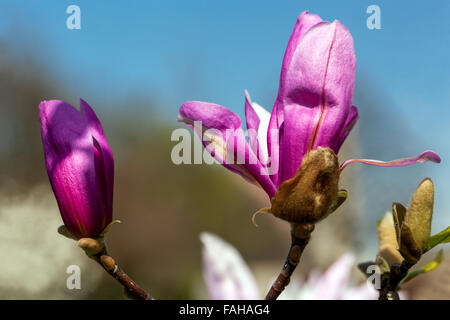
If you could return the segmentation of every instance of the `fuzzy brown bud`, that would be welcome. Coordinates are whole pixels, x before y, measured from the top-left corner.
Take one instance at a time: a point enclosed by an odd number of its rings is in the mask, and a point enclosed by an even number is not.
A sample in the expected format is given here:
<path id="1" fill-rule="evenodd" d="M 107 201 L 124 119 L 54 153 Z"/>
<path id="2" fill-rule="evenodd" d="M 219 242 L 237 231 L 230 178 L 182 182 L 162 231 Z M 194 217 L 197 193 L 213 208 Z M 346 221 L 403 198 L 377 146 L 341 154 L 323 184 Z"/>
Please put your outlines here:
<path id="1" fill-rule="evenodd" d="M 378 226 L 378 236 L 379 244 L 378 255 L 385 259 L 389 265 L 396 263 L 401 263 L 403 260 L 403 258 L 399 251 L 398 252 L 399 247 L 392 213 L 387 212 L 380 222 Z"/>
<path id="2" fill-rule="evenodd" d="M 271 212 L 277 217 L 290 222 L 297 223 L 308 222 L 315 223 L 321 220 L 331 213 L 336 208 L 336 203 L 340 204 L 344 201 L 338 201 L 338 186 L 340 171 L 337 157 L 333 151 L 329 148 L 320 148 L 310 152 L 305 156 L 299 169 L 294 176 L 294 177 L 282 183 L 272 201 Z"/>
<path id="3" fill-rule="evenodd" d="M 430 178 L 425 178 L 417 188 L 412 198 L 403 222 L 401 226 L 400 243 L 400 251 L 407 260 L 414 263 L 419 260 L 430 236 L 434 201 L 434 188 L 433 183 Z"/>

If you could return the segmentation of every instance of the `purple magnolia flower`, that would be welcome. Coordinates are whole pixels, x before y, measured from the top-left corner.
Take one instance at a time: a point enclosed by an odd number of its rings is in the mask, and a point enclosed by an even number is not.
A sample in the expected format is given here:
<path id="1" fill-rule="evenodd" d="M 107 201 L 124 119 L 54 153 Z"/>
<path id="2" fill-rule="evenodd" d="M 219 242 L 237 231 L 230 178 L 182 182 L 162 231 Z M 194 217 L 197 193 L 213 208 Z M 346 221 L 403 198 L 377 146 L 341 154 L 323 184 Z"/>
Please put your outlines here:
<path id="1" fill-rule="evenodd" d="M 331 22 L 322 21 L 320 17 L 305 11 L 298 18 L 288 44 L 282 64 L 279 89 L 271 114 L 257 104 L 251 101 L 249 94 L 245 91 L 245 108 L 248 142 L 243 131 L 240 117 L 225 107 L 211 103 L 196 101 L 190 101 L 183 104 L 180 109 L 178 119 L 194 129 L 196 133 L 202 136 L 205 147 L 218 162 L 264 189 L 270 198 L 274 196 L 281 183 L 293 177 L 307 153 L 320 147 L 329 147 L 337 154 L 341 146 L 358 119 L 358 109 L 352 105 L 355 77 L 356 60 L 351 33 L 338 21 Z M 396 160 L 387 162 L 365 159 L 348 160 L 341 165 L 341 170 L 350 163 L 357 162 L 380 166 L 403 166 L 426 161 L 440 162 L 439 156 L 431 151 L 427 151 L 416 157 Z"/>
<path id="2" fill-rule="evenodd" d="M 46 166 L 50 182 L 58 204 L 64 224 L 71 233 L 78 238 L 99 236 L 112 219 L 114 172 L 114 163 L 112 153 L 105 136 L 100 122 L 93 110 L 85 101 L 80 100 L 80 111 L 66 102 L 58 100 L 42 101 L 39 106 L 41 130 Z"/>

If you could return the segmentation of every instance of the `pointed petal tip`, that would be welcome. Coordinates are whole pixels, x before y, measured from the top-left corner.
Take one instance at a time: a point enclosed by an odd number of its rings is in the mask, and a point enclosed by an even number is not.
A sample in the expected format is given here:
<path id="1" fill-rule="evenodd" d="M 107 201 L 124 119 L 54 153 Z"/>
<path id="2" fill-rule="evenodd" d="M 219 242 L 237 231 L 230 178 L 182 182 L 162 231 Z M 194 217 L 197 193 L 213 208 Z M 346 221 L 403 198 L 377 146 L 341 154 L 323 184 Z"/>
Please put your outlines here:
<path id="1" fill-rule="evenodd" d="M 302 12 L 298 15 L 297 20 L 298 21 L 299 21 L 305 17 L 306 16 L 308 16 L 308 18 L 313 17 L 311 18 L 317 19 L 318 17 L 321 21 L 322 19 L 316 14 L 312 13 L 311 14 L 309 10 L 306 10 Z"/>
<path id="2" fill-rule="evenodd" d="M 48 101 L 44 100 L 40 102 L 38 106 L 39 113 L 42 115 L 42 114 L 46 108 L 47 104 L 47 102 Z"/>
<path id="3" fill-rule="evenodd" d="M 245 104 L 246 108 L 248 103 L 251 107 L 252 103 L 252 101 L 249 93 L 245 88 L 244 92 L 245 98 L 245 103 L 246 105 Z"/>
<path id="4" fill-rule="evenodd" d="M 86 101 L 81 98 L 79 100 L 80 106 L 80 110 L 82 113 L 82 114 L 86 115 L 86 111 L 91 112 L 95 114 L 94 110 L 93 109 Z"/>
<path id="5" fill-rule="evenodd" d="M 53 105 L 64 104 L 68 104 L 68 103 L 62 100 L 54 99 L 50 99 L 52 100 L 42 100 L 39 104 L 39 109 L 42 110 L 42 109 L 52 107 Z"/>

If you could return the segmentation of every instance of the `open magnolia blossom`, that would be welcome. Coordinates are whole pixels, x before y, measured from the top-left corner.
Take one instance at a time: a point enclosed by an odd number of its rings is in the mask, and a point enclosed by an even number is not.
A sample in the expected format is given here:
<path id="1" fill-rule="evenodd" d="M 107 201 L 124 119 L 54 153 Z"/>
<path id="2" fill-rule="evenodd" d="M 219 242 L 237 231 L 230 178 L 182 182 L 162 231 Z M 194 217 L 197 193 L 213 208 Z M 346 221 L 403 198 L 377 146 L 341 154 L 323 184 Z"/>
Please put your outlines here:
<path id="1" fill-rule="evenodd" d="M 80 99 L 80 111 L 66 102 L 59 100 L 42 101 L 39 106 L 41 130 L 46 167 L 50 182 L 57 201 L 64 224 L 70 233 L 77 238 L 99 236 L 112 221 L 113 190 L 114 178 L 114 162 L 112 153 L 107 141 L 100 122 L 92 108 L 84 101 Z"/>
<path id="2" fill-rule="evenodd" d="M 282 183 L 294 177 L 305 157 L 312 151 L 320 147 L 329 149 L 336 155 L 358 118 L 358 109 L 352 104 L 355 81 L 356 58 L 351 34 L 339 21 L 329 22 L 324 21 L 317 15 L 303 12 L 298 18 L 287 46 L 282 65 L 279 88 L 271 114 L 257 103 L 251 101 L 249 94 L 245 91 L 245 110 L 248 141 L 244 133 L 240 117 L 225 107 L 212 103 L 197 101 L 186 102 L 180 107 L 178 120 L 190 126 L 200 136 L 205 147 L 216 160 L 228 169 L 239 174 L 249 181 L 263 188 L 271 200 L 274 197 Z M 431 151 L 426 151 L 416 157 L 399 159 L 387 162 L 367 159 L 350 159 L 340 165 L 339 172 L 350 163 L 359 162 L 371 165 L 388 167 L 403 166 L 426 161 L 440 162 L 439 156 Z"/>
<path id="3" fill-rule="evenodd" d="M 216 300 L 253 300 L 262 299 L 255 279 L 248 266 L 235 248 L 217 236 L 209 233 L 202 233 L 200 237 L 203 245 L 202 253 L 204 270 L 203 274 L 210 297 Z M 295 282 L 283 292 L 280 299 L 299 300 L 373 300 L 378 298 L 378 292 L 372 287 L 365 283 L 358 286 L 350 285 L 349 277 L 354 267 L 354 258 L 352 254 L 345 254 L 323 273 L 313 271 L 306 281 Z"/>

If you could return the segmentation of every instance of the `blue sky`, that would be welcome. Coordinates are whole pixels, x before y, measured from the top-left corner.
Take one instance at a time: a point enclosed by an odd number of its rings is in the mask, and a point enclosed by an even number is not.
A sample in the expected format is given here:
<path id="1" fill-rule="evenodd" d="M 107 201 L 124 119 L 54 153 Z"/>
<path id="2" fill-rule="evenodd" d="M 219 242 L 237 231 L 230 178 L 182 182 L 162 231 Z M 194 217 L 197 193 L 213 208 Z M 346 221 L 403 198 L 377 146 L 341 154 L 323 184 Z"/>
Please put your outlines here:
<path id="1" fill-rule="evenodd" d="M 20 26 L 34 35 L 26 41 L 36 49 L 36 54 L 57 68 L 62 75 L 82 83 L 79 94 L 94 95 L 102 87 L 118 95 L 140 90 L 153 91 L 169 102 L 173 102 L 173 110 L 186 99 L 212 100 L 236 110 L 242 108 L 242 92 L 246 87 L 256 100 L 271 104 L 277 88 L 280 65 L 286 44 L 297 15 L 306 8 L 327 20 L 338 19 L 350 29 L 354 38 L 358 61 L 358 75 L 372 78 L 396 99 L 428 104 L 430 98 L 437 101 L 436 108 L 449 98 L 448 88 L 450 84 L 448 58 L 450 51 L 450 25 L 445 22 L 450 8 L 448 1 L 434 1 L 433 6 L 425 7 L 425 1 L 280 1 L 202 1 L 115 1 L 93 0 L 85 1 L 3 0 L 2 5 L 0 31 L 12 33 Z M 79 4 L 82 14 L 82 30 L 68 30 L 66 26 L 66 7 L 71 4 Z M 379 4 L 382 15 L 382 30 L 367 30 L 366 25 L 366 7 L 371 4 Z M 429 113 L 417 106 L 418 117 L 430 117 Z M 398 108 L 410 112 L 410 103 L 401 103 Z M 190 87 L 186 86 L 186 80 L 193 77 Z"/>
<path id="2" fill-rule="evenodd" d="M 378 105 L 377 112 L 389 118 L 389 127 L 402 122 L 409 131 L 396 140 L 386 136 L 375 137 L 377 130 L 366 131 L 366 139 L 387 144 L 387 152 L 379 157 L 395 155 L 398 148 L 400 156 L 410 156 L 430 148 L 438 152 L 444 160 L 440 166 L 429 164 L 420 169 L 421 176 L 414 175 L 415 169 L 397 169 L 401 178 L 405 180 L 405 189 L 400 200 L 406 203 L 414 187 L 424 175 L 434 178 L 438 192 L 436 204 L 437 216 L 434 223 L 435 231 L 450 224 L 450 200 L 447 196 L 450 185 L 450 171 L 446 163 L 450 156 L 449 146 L 450 52 L 450 1 L 392 1 L 358 0 L 336 1 L 198 1 L 126 1 L 84 0 L 80 1 L 20 0 L 2 0 L 0 7 L 0 35 L 14 39 L 11 43 L 17 51 L 24 50 L 47 65 L 53 74 L 69 88 L 67 97 L 59 97 L 73 102 L 80 96 L 89 101 L 102 101 L 107 105 L 108 101 L 123 100 L 134 94 L 144 94 L 154 98 L 167 119 L 175 119 L 178 108 L 185 100 L 204 100 L 219 103 L 243 115 L 243 90 L 248 89 L 253 99 L 270 110 L 277 90 L 281 62 L 288 39 L 298 14 L 305 10 L 318 14 L 325 20 L 339 19 L 351 32 L 354 38 L 358 64 L 356 90 L 370 91 L 370 95 L 390 103 Z M 81 30 L 67 30 L 66 25 L 66 9 L 71 3 L 81 7 Z M 381 9 L 381 30 L 369 30 L 366 26 L 366 7 L 376 3 Z M 365 105 L 358 105 L 362 113 L 358 130 L 362 133 L 371 119 L 363 118 Z M 363 148 L 366 153 L 354 156 L 377 157 L 375 153 Z M 378 174 L 373 168 L 364 168 L 363 175 Z M 384 178 L 396 179 L 391 170 Z M 381 123 L 377 131 L 386 130 Z"/>

